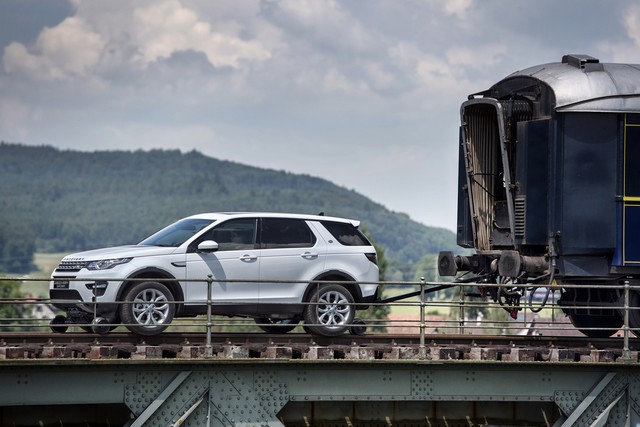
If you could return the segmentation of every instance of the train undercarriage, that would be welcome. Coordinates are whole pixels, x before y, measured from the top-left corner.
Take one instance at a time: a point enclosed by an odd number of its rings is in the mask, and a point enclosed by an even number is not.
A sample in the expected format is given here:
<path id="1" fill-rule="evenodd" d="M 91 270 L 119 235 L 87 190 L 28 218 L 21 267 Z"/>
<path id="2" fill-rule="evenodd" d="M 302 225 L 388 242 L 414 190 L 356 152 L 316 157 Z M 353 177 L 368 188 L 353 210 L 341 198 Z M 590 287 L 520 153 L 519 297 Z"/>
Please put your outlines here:
<path id="1" fill-rule="evenodd" d="M 523 257 L 514 251 L 495 251 L 489 254 L 465 255 L 455 255 L 450 252 L 440 252 L 438 261 L 439 275 L 444 276 L 459 276 L 457 280 L 476 283 L 481 296 L 500 304 L 515 320 L 520 310 L 529 309 L 534 312 L 540 312 L 554 296 L 558 305 L 576 328 L 584 335 L 595 338 L 606 338 L 616 333 L 626 324 L 635 335 L 640 337 L 640 280 L 632 276 L 604 277 L 565 277 L 557 275 L 547 257 Z M 535 305 L 532 300 L 535 293 L 544 295 Z"/>

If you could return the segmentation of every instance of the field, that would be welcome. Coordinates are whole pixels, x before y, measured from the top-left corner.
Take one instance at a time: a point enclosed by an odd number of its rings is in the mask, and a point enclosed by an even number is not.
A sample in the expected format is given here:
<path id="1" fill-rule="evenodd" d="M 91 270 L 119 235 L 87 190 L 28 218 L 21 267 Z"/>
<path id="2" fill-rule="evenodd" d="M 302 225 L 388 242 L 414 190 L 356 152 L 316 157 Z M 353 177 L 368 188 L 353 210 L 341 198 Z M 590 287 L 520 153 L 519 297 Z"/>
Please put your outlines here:
<path id="1" fill-rule="evenodd" d="M 28 275 L 28 279 L 23 282 L 21 287 L 22 293 L 40 297 L 48 297 L 48 280 L 52 272 L 66 253 L 36 253 L 34 256 L 34 263 L 37 268 L 35 271 Z"/>

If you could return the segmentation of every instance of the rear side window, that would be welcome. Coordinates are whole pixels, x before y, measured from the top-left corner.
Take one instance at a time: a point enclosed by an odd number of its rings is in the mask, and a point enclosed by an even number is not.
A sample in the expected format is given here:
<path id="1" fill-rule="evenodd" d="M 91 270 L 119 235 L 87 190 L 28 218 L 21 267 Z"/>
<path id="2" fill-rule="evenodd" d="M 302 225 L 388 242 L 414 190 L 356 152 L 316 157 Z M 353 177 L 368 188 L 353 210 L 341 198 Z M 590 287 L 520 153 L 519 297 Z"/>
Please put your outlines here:
<path id="1" fill-rule="evenodd" d="M 289 248 L 310 247 L 314 246 L 317 239 L 304 220 L 297 219 L 275 218 L 263 218 L 261 232 L 261 247 L 266 249 L 273 248 Z"/>
<path id="2" fill-rule="evenodd" d="M 322 225 L 328 230 L 339 243 L 346 246 L 370 246 L 371 244 L 361 232 L 356 227 L 349 223 L 326 221 L 321 221 Z"/>

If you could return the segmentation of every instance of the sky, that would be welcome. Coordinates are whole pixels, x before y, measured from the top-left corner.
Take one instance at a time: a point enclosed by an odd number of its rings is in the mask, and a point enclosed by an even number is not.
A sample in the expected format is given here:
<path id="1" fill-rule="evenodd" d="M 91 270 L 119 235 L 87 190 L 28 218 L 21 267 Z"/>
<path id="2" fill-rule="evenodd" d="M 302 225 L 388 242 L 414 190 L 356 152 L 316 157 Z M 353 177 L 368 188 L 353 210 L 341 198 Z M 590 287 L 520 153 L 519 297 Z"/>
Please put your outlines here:
<path id="1" fill-rule="evenodd" d="M 364 195 L 423 224 L 455 230 L 459 109 L 469 94 L 482 91 L 513 72 L 538 64 L 560 61 L 566 53 L 588 54 L 606 62 L 640 63 L 640 3 L 633 0 L 607 1 L 583 0 L 153 0 L 0 0 L 0 141 L 87 151 L 171 149 L 196 150 L 211 157 L 254 166 L 317 176 Z"/>

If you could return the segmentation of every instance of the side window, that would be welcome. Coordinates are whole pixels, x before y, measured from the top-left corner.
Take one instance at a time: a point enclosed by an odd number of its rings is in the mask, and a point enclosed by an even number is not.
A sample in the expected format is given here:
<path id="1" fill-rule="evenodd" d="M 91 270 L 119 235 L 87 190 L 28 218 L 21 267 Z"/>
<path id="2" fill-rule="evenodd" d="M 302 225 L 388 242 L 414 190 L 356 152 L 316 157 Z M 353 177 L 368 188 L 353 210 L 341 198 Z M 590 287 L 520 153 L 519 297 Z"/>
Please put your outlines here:
<path id="1" fill-rule="evenodd" d="M 255 249 L 256 222 L 258 221 L 254 218 L 244 218 L 227 221 L 222 223 L 210 230 L 199 239 L 199 243 L 205 240 L 212 240 L 218 243 L 220 251 Z"/>
<path id="2" fill-rule="evenodd" d="M 328 221 L 321 221 L 322 225 L 328 230 L 339 243 L 346 246 L 371 246 L 370 242 L 366 238 L 358 229 L 351 224 L 347 223 Z"/>
<path id="3" fill-rule="evenodd" d="M 314 246 L 317 239 L 304 220 L 297 219 L 275 218 L 263 218 L 261 232 L 261 247 L 266 249 L 273 248 L 287 248 L 310 247 Z"/>

